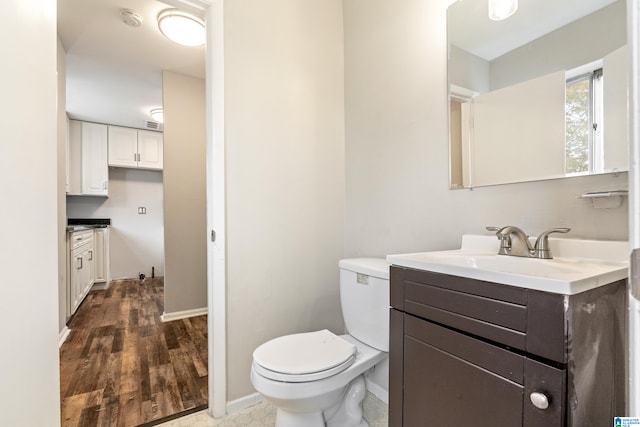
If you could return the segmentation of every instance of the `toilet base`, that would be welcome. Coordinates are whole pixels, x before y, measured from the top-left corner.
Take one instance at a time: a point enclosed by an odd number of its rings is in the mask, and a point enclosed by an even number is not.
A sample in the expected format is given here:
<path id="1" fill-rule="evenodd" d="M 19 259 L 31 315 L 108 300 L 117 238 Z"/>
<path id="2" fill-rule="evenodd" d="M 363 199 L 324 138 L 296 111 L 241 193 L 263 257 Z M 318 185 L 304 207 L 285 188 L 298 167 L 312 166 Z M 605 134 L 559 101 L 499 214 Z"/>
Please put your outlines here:
<path id="1" fill-rule="evenodd" d="M 304 426 L 311 427 L 324 427 L 326 426 L 322 412 L 308 413 L 291 413 L 278 408 L 276 414 L 276 418 L 275 427 L 300 427 Z"/>
<path id="2" fill-rule="evenodd" d="M 360 375 L 349 384 L 345 395 L 340 401 L 336 411 L 331 415 L 329 410 L 324 413 L 327 417 L 326 427 L 369 427 L 369 425 L 363 416 L 362 402 L 366 395 L 366 384 L 363 375 Z"/>
<path id="3" fill-rule="evenodd" d="M 369 425 L 363 417 L 362 403 L 366 394 L 366 388 L 364 376 L 360 375 L 349 384 L 344 395 L 338 401 L 334 406 L 322 412 L 321 411 L 309 413 L 292 413 L 277 407 L 275 427 L 369 427 Z"/>

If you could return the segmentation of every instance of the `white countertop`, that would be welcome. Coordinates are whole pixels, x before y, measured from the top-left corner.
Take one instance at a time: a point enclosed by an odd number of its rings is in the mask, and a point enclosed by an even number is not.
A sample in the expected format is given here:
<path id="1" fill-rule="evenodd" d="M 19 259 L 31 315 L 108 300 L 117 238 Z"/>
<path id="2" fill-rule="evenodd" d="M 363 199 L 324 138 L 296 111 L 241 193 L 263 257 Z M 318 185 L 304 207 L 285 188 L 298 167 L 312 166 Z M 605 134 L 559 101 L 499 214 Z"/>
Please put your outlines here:
<path id="1" fill-rule="evenodd" d="M 625 241 L 605 241 L 570 239 L 548 239 L 554 260 L 498 255 L 499 242 L 495 236 L 464 235 L 459 249 L 456 250 L 387 255 L 386 259 L 391 264 L 399 266 L 447 274 L 559 294 L 572 295 L 620 280 L 628 277 L 629 244 Z"/>

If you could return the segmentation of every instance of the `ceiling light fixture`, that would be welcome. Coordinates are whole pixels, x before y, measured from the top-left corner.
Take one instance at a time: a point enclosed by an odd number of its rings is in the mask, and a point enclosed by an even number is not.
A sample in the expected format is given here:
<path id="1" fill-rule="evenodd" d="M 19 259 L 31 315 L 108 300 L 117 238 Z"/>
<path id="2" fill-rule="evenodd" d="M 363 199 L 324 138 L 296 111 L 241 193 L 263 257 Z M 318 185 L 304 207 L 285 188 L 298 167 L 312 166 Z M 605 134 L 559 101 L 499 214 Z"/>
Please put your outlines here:
<path id="1" fill-rule="evenodd" d="M 160 123 L 163 123 L 163 109 L 161 108 L 154 108 L 156 109 L 151 109 L 150 112 L 151 117 L 156 121 Z"/>
<path id="2" fill-rule="evenodd" d="M 162 34 L 174 42 L 186 46 L 200 46 L 204 45 L 206 37 L 205 25 L 203 20 L 195 16 L 177 9 L 167 9 L 158 14 L 158 26 Z"/>
<path id="3" fill-rule="evenodd" d="M 496 21 L 503 20 L 509 17 L 515 13 L 518 7 L 518 0 L 488 0 L 488 6 L 489 10 L 488 13 L 490 19 Z"/>

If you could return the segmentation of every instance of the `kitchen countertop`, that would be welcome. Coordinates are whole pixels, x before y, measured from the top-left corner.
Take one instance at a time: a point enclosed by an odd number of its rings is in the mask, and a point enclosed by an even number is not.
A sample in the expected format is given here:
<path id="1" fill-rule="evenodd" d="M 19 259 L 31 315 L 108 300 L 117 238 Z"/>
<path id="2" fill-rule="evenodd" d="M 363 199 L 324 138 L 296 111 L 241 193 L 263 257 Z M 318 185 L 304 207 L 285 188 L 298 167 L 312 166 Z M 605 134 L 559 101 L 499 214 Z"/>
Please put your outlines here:
<path id="1" fill-rule="evenodd" d="M 67 223 L 67 232 L 72 232 L 85 230 L 97 228 L 105 228 L 111 225 L 111 218 L 68 218 Z"/>

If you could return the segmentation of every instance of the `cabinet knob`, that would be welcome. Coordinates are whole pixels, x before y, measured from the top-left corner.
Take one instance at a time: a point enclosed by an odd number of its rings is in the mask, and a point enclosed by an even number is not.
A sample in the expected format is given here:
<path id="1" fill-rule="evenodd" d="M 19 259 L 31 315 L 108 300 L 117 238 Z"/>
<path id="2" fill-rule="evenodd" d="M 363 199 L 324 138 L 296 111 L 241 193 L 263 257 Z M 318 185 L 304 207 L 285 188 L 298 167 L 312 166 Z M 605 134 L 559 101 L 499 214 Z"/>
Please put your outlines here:
<path id="1" fill-rule="evenodd" d="M 547 409 L 549 406 L 549 400 L 547 396 L 543 393 L 538 392 L 534 392 L 530 394 L 530 399 L 532 403 L 536 408 L 541 409 Z"/>

